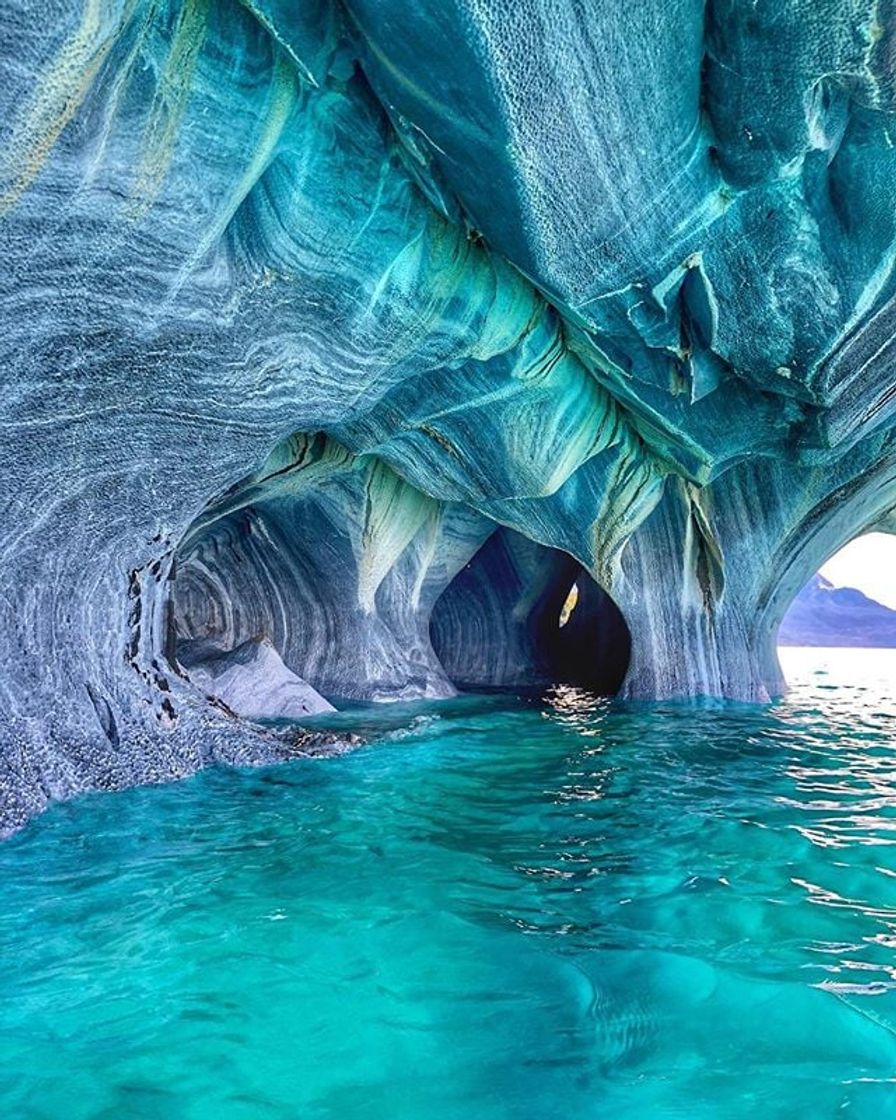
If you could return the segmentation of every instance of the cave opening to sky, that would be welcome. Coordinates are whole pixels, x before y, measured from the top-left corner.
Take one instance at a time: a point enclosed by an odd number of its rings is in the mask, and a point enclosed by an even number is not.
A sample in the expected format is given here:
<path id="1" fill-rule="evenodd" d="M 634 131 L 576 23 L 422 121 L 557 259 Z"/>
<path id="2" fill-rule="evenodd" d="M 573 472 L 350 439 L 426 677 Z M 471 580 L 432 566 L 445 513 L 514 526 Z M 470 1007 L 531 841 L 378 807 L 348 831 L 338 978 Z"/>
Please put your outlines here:
<path id="1" fill-rule="evenodd" d="M 896 647 L 896 537 L 888 533 L 873 531 L 857 536 L 830 557 L 794 598 L 781 624 L 778 639 L 781 646 L 812 646 L 885 648 Z"/>
<path id="2" fill-rule="evenodd" d="M 868 597 L 892 609 L 896 609 L 896 536 L 881 532 L 869 532 L 856 537 L 831 557 L 819 570 L 819 574 L 836 587 L 846 587 L 858 589 Z"/>

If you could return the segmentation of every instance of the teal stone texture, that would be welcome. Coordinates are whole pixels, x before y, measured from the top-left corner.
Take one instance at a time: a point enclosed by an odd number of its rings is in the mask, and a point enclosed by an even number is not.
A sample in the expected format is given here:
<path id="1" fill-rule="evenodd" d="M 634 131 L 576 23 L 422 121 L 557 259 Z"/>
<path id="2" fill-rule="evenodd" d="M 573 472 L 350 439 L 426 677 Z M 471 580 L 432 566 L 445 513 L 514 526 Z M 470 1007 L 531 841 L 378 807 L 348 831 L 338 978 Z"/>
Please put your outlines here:
<path id="1" fill-rule="evenodd" d="M 562 683 L 637 700 L 712 698 L 766 703 L 785 689 L 775 649 L 777 628 L 792 598 L 831 553 L 862 531 L 896 529 L 896 14 L 889 0 L 593 0 L 304 0 L 0 0 L 0 446 L 3 452 L 0 582 L 0 832 L 11 832 L 54 798 L 183 776 L 213 762 L 248 764 L 288 758 L 297 748 L 264 717 L 354 703 L 452 696 L 457 688 L 536 690 Z"/>

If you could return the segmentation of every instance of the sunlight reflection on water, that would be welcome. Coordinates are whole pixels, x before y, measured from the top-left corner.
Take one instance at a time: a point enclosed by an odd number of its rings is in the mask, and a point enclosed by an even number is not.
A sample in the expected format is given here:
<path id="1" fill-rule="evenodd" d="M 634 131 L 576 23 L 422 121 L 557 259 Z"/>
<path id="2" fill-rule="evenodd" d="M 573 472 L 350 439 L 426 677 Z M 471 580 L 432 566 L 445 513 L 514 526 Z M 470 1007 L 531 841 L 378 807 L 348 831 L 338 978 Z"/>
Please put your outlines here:
<path id="1" fill-rule="evenodd" d="M 338 1117 L 342 1120 L 493 1120 L 630 1116 L 652 1118 L 896 1116 L 896 863 L 896 705 L 891 698 L 896 652 L 785 650 L 782 658 L 794 688 L 784 701 L 764 709 L 620 704 L 559 688 L 539 704 L 484 697 L 363 714 L 367 731 L 382 729 L 372 745 L 341 757 L 252 772 L 208 772 L 179 785 L 93 796 L 56 808 L 0 850 L 0 1112 L 13 1118 L 157 1118 Z"/>

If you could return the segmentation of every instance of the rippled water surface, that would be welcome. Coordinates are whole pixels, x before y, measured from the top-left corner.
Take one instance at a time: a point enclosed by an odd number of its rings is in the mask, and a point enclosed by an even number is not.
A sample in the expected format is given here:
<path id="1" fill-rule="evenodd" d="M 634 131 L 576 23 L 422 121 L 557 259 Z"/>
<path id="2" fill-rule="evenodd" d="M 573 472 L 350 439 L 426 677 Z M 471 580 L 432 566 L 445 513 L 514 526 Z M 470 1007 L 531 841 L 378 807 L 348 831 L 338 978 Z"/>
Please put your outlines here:
<path id="1" fill-rule="evenodd" d="M 624 707 L 566 692 L 546 706 L 477 699 L 384 715 L 392 731 L 355 754 L 252 772 L 210 772 L 178 785 L 88 797 L 52 810 L 0 849 L 0 1117 L 16 1118 L 450 1120 L 634 1117 L 896 1117 L 896 655 L 892 651 L 784 651 L 794 688 L 787 700 L 767 710 Z"/>

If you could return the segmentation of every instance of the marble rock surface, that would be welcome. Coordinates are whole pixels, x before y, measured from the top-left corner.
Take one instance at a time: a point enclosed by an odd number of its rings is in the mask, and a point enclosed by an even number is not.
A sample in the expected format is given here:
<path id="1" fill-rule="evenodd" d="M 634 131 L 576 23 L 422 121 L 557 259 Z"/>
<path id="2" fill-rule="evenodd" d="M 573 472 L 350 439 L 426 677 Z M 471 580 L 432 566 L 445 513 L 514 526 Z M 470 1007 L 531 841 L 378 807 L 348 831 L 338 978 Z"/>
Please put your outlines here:
<path id="1" fill-rule="evenodd" d="M 762 702 L 783 690 L 774 639 L 789 602 L 828 555 L 861 531 L 896 527 L 896 205 L 896 18 L 873 0 L 646 0 L 623 9 L 609 0 L 416 0 L 0 0 L 0 446 L 3 452 L 0 580 L 0 832 L 14 829 L 54 797 L 180 776 L 212 762 L 254 763 L 281 757 L 281 748 L 190 680 L 189 659 L 226 657 L 250 640 L 330 702 L 449 696 L 458 685 L 537 688 L 564 681 L 638 698 L 714 696 Z M 257 718 L 264 690 L 235 684 Z M 573 584 L 581 597 L 564 628 L 558 616 Z"/>
<path id="2" fill-rule="evenodd" d="M 299 720 L 312 715 L 335 711 L 334 707 L 310 686 L 287 668 L 269 638 L 248 641 L 235 648 L 193 663 L 188 668 L 189 679 L 196 687 L 223 704 L 236 715 L 248 719 L 284 719 Z"/>

